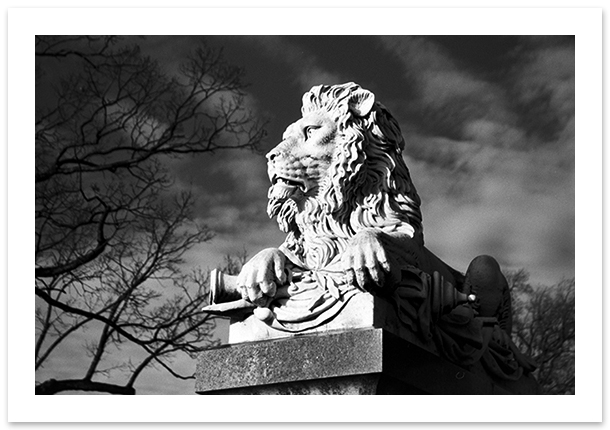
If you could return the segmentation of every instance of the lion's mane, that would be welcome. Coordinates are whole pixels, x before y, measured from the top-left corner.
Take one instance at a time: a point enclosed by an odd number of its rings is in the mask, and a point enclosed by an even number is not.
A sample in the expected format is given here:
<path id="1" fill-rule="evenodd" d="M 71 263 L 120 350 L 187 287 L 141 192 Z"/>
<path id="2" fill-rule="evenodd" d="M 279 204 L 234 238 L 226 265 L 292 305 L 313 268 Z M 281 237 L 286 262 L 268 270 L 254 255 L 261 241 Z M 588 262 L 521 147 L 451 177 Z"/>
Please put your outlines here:
<path id="1" fill-rule="evenodd" d="M 325 212 L 339 222 L 348 225 L 356 232 L 364 228 L 401 229 L 411 230 L 411 234 L 415 239 L 423 241 L 420 200 L 402 156 L 405 143 L 398 123 L 381 103 L 373 101 L 369 112 L 363 111 L 363 104 L 372 102 L 363 99 L 374 97 L 372 93 L 362 89 L 357 84 L 349 83 L 343 85 L 329 86 L 323 85 L 314 87 L 303 96 L 302 114 L 325 109 L 338 124 L 337 154 L 330 167 L 319 197 Z"/>
<path id="2" fill-rule="evenodd" d="M 302 115 L 322 110 L 327 112 L 337 124 L 336 147 L 334 156 L 326 175 L 321 182 L 318 195 L 314 198 L 308 198 L 300 209 L 296 203 L 289 199 L 278 205 L 270 199 L 270 206 L 279 208 L 270 212 L 276 214 L 279 227 L 289 234 L 284 245 L 297 255 L 321 253 L 315 259 L 322 267 L 345 249 L 348 240 L 358 232 L 367 228 L 377 228 L 387 232 L 401 232 L 407 234 L 423 246 L 423 232 L 419 198 L 402 155 L 405 144 L 398 123 L 381 103 L 375 101 L 372 93 L 353 83 L 332 86 L 322 85 L 314 87 L 303 96 Z"/>

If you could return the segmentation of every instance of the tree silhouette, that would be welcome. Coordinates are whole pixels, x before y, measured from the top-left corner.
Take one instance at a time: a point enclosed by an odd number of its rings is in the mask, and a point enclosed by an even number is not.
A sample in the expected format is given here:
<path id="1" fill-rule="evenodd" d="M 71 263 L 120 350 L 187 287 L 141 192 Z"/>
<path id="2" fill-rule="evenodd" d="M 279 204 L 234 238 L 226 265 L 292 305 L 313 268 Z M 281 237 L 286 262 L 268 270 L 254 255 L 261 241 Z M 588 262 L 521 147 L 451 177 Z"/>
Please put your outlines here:
<path id="1" fill-rule="evenodd" d="M 36 369 L 52 369 L 53 357 L 63 345 L 85 338 L 81 351 L 86 359 L 79 379 L 51 378 L 36 384 L 36 394 L 53 394 L 68 390 L 96 391 L 117 394 L 135 394 L 134 383 L 148 366 L 159 366 L 178 378 L 189 379 L 172 368 L 172 359 L 177 352 L 193 355 L 212 342 L 213 322 L 200 311 L 207 298 L 207 273 L 182 273 L 182 257 L 193 245 L 210 240 L 212 231 L 192 221 L 193 196 L 187 191 L 173 191 L 173 179 L 165 164 L 170 158 L 227 149 L 255 148 L 264 135 L 262 124 L 243 107 L 244 95 L 243 70 L 227 64 L 220 53 L 202 45 L 174 74 L 165 73 L 157 62 L 142 54 L 131 38 L 124 39 L 108 36 L 36 37 L 36 286 Z M 125 348 L 135 352 L 127 359 L 117 351 Z"/>
<path id="2" fill-rule="evenodd" d="M 575 278 L 563 280 L 554 286 L 532 286 L 528 281 L 530 276 L 522 269 L 514 272 L 506 273 L 513 299 L 513 339 L 522 351 L 535 359 L 539 367 L 534 373 L 545 394 L 575 394 Z"/>

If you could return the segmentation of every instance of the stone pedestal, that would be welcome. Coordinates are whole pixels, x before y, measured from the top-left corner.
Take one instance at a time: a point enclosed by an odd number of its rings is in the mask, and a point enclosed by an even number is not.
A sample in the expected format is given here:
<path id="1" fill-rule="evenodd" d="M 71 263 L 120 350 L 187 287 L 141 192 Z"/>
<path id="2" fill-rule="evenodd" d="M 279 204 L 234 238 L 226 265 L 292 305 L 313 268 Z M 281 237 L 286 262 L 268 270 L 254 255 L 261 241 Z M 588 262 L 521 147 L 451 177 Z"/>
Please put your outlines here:
<path id="1" fill-rule="evenodd" d="M 365 395 L 388 394 L 535 394 L 535 383 L 533 379 L 523 378 L 517 383 L 502 386 L 482 376 L 474 369 L 467 370 L 441 359 L 436 355 L 383 329 L 371 327 L 365 328 L 333 331 L 221 346 L 204 352 L 200 355 L 197 368 L 196 393 L 201 394 L 356 394 Z"/>

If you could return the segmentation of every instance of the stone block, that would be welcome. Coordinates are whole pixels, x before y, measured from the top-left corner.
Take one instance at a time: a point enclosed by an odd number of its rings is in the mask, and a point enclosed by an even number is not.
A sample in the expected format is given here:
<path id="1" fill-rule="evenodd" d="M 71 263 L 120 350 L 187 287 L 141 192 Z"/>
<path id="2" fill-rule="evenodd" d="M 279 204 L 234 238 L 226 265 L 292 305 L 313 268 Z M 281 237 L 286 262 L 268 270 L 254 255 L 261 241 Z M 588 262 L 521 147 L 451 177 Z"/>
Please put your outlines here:
<path id="1" fill-rule="evenodd" d="M 356 394 L 363 395 L 392 394 L 533 394 L 527 383 L 510 391 L 487 378 L 481 378 L 476 373 L 452 364 L 408 341 L 380 328 L 364 328 L 352 330 L 342 330 L 280 338 L 263 341 L 226 345 L 203 352 L 199 357 L 196 376 L 196 393 L 203 394 Z"/>

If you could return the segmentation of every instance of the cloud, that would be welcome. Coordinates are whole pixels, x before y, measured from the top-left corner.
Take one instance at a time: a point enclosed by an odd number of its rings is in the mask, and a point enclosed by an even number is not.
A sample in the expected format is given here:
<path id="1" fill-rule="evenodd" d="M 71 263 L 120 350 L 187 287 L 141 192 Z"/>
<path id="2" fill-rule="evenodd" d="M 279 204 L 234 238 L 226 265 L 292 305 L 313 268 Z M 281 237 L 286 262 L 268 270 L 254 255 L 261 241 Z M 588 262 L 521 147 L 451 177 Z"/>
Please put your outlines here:
<path id="1" fill-rule="evenodd" d="M 470 260 L 480 254 L 489 254 L 497 257 L 504 269 L 525 268 L 532 273 L 533 280 L 550 284 L 573 274 L 574 254 L 574 198 L 573 191 L 560 188 L 540 193 L 526 193 L 520 181 L 514 180 L 518 173 L 514 171 L 514 176 L 495 176 L 479 182 L 472 192 L 478 200 L 463 204 L 463 199 L 457 202 L 450 199 L 435 199 L 425 204 L 424 222 L 427 245 L 434 251 L 438 252 L 459 270 L 465 270 Z"/>
<path id="2" fill-rule="evenodd" d="M 341 75 L 335 72 L 324 69 L 320 64 L 315 54 L 307 51 L 304 47 L 290 41 L 288 38 L 279 36 L 266 36 L 262 37 L 251 38 L 252 42 L 257 44 L 264 49 L 268 55 L 284 62 L 293 69 L 295 77 L 295 81 L 299 84 L 301 91 L 308 91 L 312 86 L 322 84 L 337 84 L 346 81 Z"/>
<path id="3" fill-rule="evenodd" d="M 506 269 L 525 268 L 530 271 L 534 282 L 553 283 L 574 272 L 574 46 L 555 45 L 546 40 L 541 44 L 526 40 L 511 54 L 514 58 L 511 69 L 491 80 L 473 73 L 463 62 L 458 62 L 439 46 L 424 38 L 382 38 L 383 46 L 402 62 L 404 77 L 418 87 L 415 98 L 404 101 L 412 118 L 399 118 L 407 141 L 406 157 L 413 179 L 422 199 L 426 244 L 459 270 L 465 270 L 471 258 L 484 253 L 494 255 Z"/>
<path id="4" fill-rule="evenodd" d="M 483 118 L 465 122 L 463 129 L 463 135 L 465 139 L 471 140 L 482 144 L 488 146 L 514 147 L 519 145 L 525 138 L 523 131 L 511 125 Z"/>
<path id="5" fill-rule="evenodd" d="M 186 267 L 199 267 L 203 269 L 212 269 L 223 264 L 225 255 L 231 255 L 236 256 L 241 254 L 245 251 L 250 258 L 263 249 L 271 247 L 278 247 L 284 240 L 285 234 L 280 231 L 274 221 L 254 228 L 241 229 L 239 232 L 233 232 L 227 231 L 218 233 L 211 241 L 197 245 L 185 255 Z"/>
<path id="6" fill-rule="evenodd" d="M 535 49 L 520 57 L 510 76 L 512 80 L 511 96 L 520 115 L 521 125 L 527 130 L 529 134 L 539 139 L 542 143 L 551 142 L 564 132 L 573 120 L 575 112 L 575 56 L 574 45 L 566 46 L 560 45 Z"/>
<path id="7" fill-rule="evenodd" d="M 546 47 L 542 49 L 531 51 L 520 60 L 522 66 L 514 70 L 514 76 L 517 82 L 516 88 L 520 90 L 520 97 L 524 99 L 533 98 L 539 89 L 551 92 L 551 109 L 570 115 L 574 110 L 575 64 L 575 47 L 567 46 Z"/>
<path id="8" fill-rule="evenodd" d="M 574 274 L 574 181 L 573 154 L 568 150 L 558 153 L 551 148 L 540 148 L 534 151 L 525 151 L 495 147 L 463 144 L 454 146 L 449 156 L 440 152 L 438 158 L 452 160 L 443 164 L 408 159 L 413 179 L 422 199 L 426 242 L 433 251 L 442 253 L 442 257 L 453 263 L 458 270 L 465 270 L 470 260 L 480 254 L 489 254 L 498 258 L 505 269 L 525 268 L 531 272 L 533 281 L 551 284 Z"/>
<path id="9" fill-rule="evenodd" d="M 499 121 L 510 121 L 512 116 L 504 107 L 504 90 L 485 79 L 471 72 L 441 47 L 428 39 L 420 37 L 381 37 L 382 46 L 402 63 L 404 76 L 416 90 L 416 99 L 407 101 L 412 104 L 414 110 L 428 112 L 434 121 L 452 125 L 457 133 L 461 133 L 461 122 L 468 118 L 483 117 Z"/>

